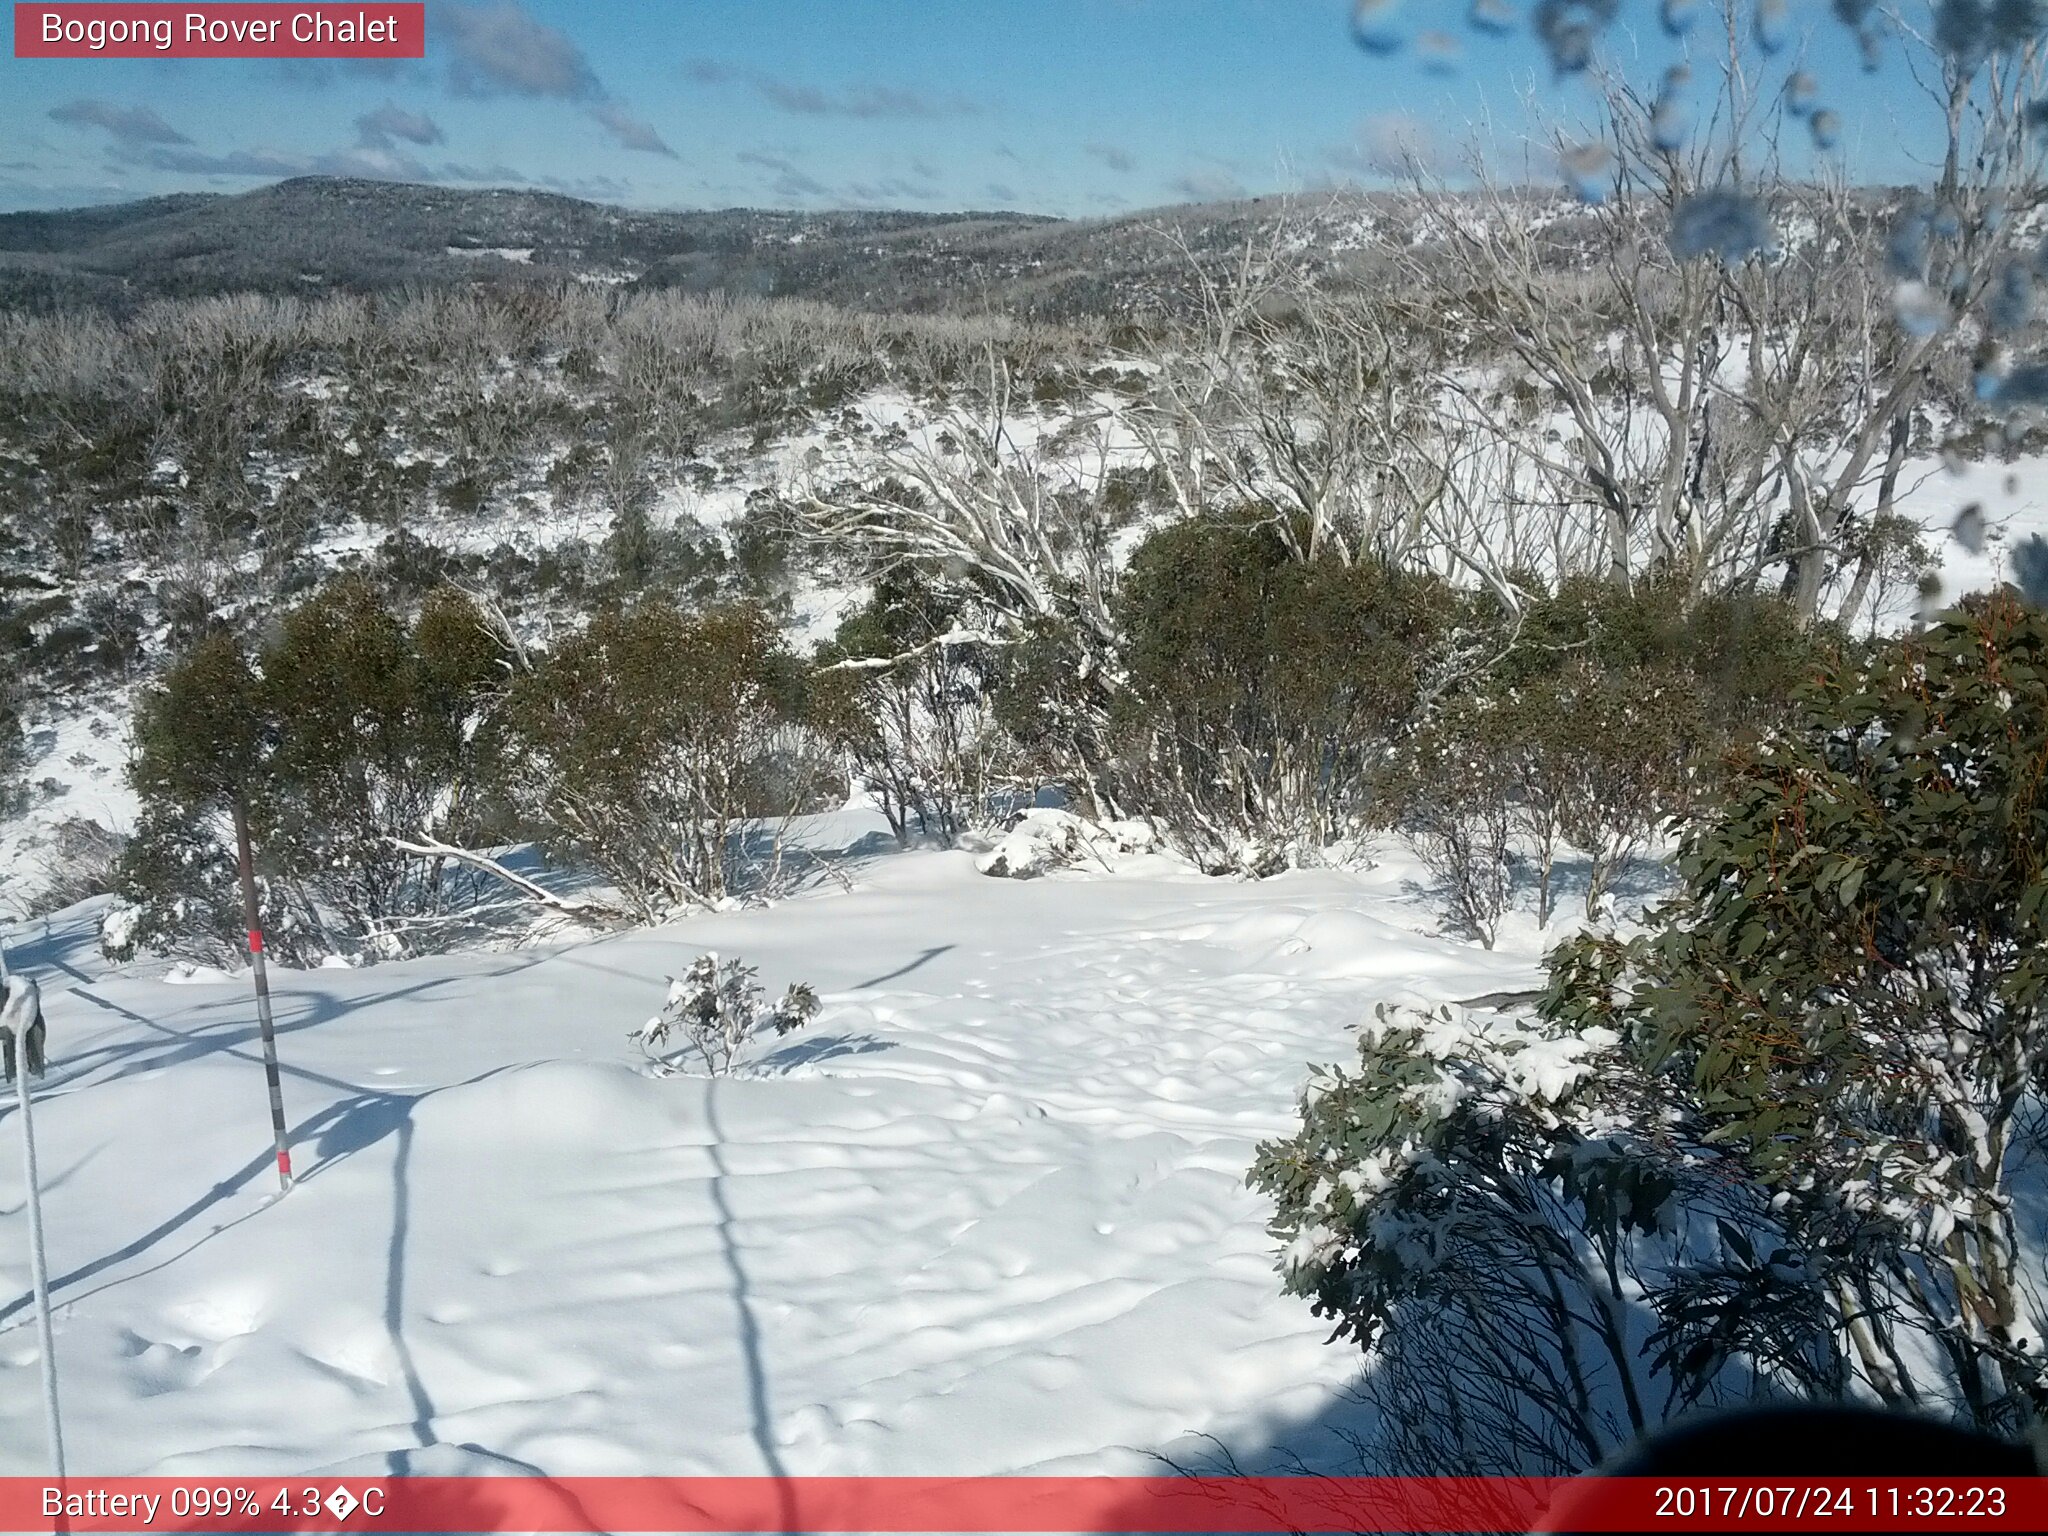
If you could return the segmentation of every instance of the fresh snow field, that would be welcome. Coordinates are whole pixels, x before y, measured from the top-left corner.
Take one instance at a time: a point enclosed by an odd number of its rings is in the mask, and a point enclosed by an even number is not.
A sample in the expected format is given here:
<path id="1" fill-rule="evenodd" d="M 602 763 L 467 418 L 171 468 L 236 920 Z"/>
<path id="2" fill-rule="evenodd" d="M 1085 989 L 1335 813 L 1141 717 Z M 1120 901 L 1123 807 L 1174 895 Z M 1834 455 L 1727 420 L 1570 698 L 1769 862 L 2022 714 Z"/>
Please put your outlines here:
<path id="1" fill-rule="evenodd" d="M 284 1085 L 300 1183 L 278 1200 L 247 978 L 178 987 L 98 960 L 92 904 L 16 928 L 14 963 L 43 981 L 54 1061 L 37 1112 L 70 1465 L 89 1474 L 535 1471 L 550 1474 L 938 1474 L 1160 1471 L 1152 1452 L 1198 1459 L 1214 1436 L 1254 1471 L 1293 1457 L 1338 1468 L 1355 1356 L 1277 1287 L 1262 1201 L 1242 1186 L 1254 1142 L 1287 1129 L 1310 1063 L 1352 1058 L 1347 1030 L 1380 1000 L 1448 1000 L 1532 983 L 1539 944 L 1525 931 L 1494 954 L 1442 937 L 1410 864 L 1297 873 L 1255 884 L 1202 878 L 1155 854 L 1026 882 L 980 876 L 967 853 L 910 852 L 857 859 L 851 880 L 765 910 L 705 916 L 653 931 L 352 970 L 274 973 Z M 651 1077 L 627 1035 L 659 1006 L 667 978 L 708 948 L 756 963 L 769 991 L 806 979 L 826 1001 L 811 1030 L 758 1045 L 738 1078 Z M 0 1130 L 0 1475 L 44 1469 L 12 1101 Z"/>

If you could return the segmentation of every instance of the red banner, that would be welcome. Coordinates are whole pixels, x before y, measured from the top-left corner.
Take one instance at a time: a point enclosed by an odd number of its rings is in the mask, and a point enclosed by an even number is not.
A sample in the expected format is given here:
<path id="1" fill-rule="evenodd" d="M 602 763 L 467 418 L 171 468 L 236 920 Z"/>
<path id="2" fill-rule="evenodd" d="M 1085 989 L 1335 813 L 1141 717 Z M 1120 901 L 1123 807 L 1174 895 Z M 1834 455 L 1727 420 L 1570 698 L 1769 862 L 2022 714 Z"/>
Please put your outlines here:
<path id="1" fill-rule="evenodd" d="M 424 3 L 288 4 L 266 3 L 131 3 L 15 3 L 14 56 L 18 58 L 422 58 L 425 50 Z"/>
<path id="2" fill-rule="evenodd" d="M 1299 1478 L 895 1478 L 881 1477 L 727 1478 L 262 1478 L 0 1479 L 0 1531 L 147 1532 L 953 1532 L 1261 1532 L 1790 1531 L 2048 1531 L 2048 1480 L 2013 1478 L 1641 1478 L 1584 1480 Z"/>

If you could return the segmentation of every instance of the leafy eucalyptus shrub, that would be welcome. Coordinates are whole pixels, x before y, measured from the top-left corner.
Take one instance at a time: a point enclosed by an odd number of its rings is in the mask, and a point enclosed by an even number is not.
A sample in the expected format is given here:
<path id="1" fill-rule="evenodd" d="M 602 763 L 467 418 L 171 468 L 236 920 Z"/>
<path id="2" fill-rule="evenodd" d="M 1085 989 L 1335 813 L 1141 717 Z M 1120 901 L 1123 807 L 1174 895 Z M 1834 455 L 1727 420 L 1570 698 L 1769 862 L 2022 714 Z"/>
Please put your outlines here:
<path id="1" fill-rule="evenodd" d="M 523 816 L 560 848 L 586 859 L 612 881 L 636 914 L 653 919 L 676 905 L 715 904 L 773 875 L 779 858 L 778 818 L 813 808 L 830 771 L 805 726 L 807 681 L 803 664 L 786 649 L 772 622 L 757 607 L 737 606 L 690 614 L 661 599 L 606 610 L 514 684 L 502 714 L 504 788 Z"/>
<path id="2" fill-rule="evenodd" d="M 1274 1198 L 1285 1282 L 1371 1357 L 1365 1390 L 1385 1408 L 1379 1469 L 1422 1472 L 1567 1471 L 1585 1468 L 1668 1413 L 1760 1395 L 1879 1399 L 2019 1434 L 2048 1406 L 2043 1320 L 2025 1273 L 2048 1235 L 2018 1188 L 2040 1175 L 2039 1091 L 2048 1074 L 2048 620 L 2004 594 L 1951 614 L 1926 634 L 1867 657 L 1841 660 L 1795 697 L 1791 721 L 1740 758 L 1712 800 L 1688 818 L 1678 861 L 1681 889 L 1635 941 L 1588 934 L 1552 953 L 1548 991 L 1532 1017 L 1391 1013 L 1361 1031 L 1357 1068 L 1322 1068 L 1309 1084 L 1298 1132 L 1260 1147 L 1249 1179 Z"/>
<path id="3" fill-rule="evenodd" d="M 1186 520 L 1158 529 L 1137 549 L 1121 582 L 1114 612 L 1124 637 L 1124 681 L 1116 715 L 1118 759 L 1138 805 L 1155 816 L 1167 836 L 1206 868 L 1263 873 L 1309 857 L 1363 828 L 1370 806 L 1373 770 L 1421 707 L 1466 601 L 1441 580 L 1369 562 L 1298 558 L 1269 515 L 1253 510 L 1229 517 Z"/>

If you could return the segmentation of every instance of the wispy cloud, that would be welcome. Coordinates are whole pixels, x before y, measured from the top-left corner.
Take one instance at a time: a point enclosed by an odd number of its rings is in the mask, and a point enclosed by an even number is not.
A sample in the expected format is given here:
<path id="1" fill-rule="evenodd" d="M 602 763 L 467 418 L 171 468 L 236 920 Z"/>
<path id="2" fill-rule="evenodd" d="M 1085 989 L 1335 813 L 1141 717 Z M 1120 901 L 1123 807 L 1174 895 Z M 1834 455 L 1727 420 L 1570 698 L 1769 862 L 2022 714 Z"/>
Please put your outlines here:
<path id="1" fill-rule="evenodd" d="M 444 135 L 438 124 L 426 113 L 409 111 L 388 100 L 382 106 L 355 119 L 361 144 L 369 147 L 386 148 L 395 139 L 419 145 L 432 145 L 444 142 Z"/>
<path id="2" fill-rule="evenodd" d="M 621 146 L 629 150 L 651 153 L 677 159 L 675 152 L 651 125 L 633 115 L 617 102 L 608 100 L 596 103 L 588 109 L 589 115 L 610 133 Z"/>
<path id="3" fill-rule="evenodd" d="M 1240 200 L 1248 195 L 1248 189 L 1234 176 L 1222 171 L 1195 171 L 1172 179 L 1166 184 L 1170 190 L 1193 202 L 1211 202 Z"/>
<path id="4" fill-rule="evenodd" d="M 714 59 L 698 58 L 685 61 L 682 73 L 695 83 L 711 86 L 744 83 L 771 107 L 791 115 L 878 120 L 928 120 L 972 116 L 982 112 L 981 104 L 958 94 L 935 94 L 894 84 L 862 83 L 837 91 L 756 71 L 740 69 Z"/>
<path id="5" fill-rule="evenodd" d="M 1323 159 L 1342 173 L 1375 177 L 1397 176 L 1412 166 L 1427 168 L 1441 164 L 1442 152 L 1430 123 L 1403 111 L 1387 111 L 1362 118 L 1351 141 L 1326 149 Z"/>
<path id="6" fill-rule="evenodd" d="M 770 188 L 776 195 L 792 201 L 812 201 L 831 197 L 831 189 L 786 157 L 757 150 L 742 150 L 735 157 L 738 161 L 775 172 L 778 176 Z"/>
<path id="7" fill-rule="evenodd" d="M 385 148 L 353 146 L 315 154 L 304 154 L 263 147 L 239 148 L 217 153 L 190 148 L 155 146 L 142 155 L 138 163 L 150 169 L 193 175 L 270 179 L 310 175 L 409 181 L 429 181 L 438 179 L 429 167 L 409 156 Z"/>
<path id="8" fill-rule="evenodd" d="M 1136 169 L 1137 161 L 1129 151 L 1117 145 L 1103 142 L 1091 142 L 1083 146 L 1085 153 L 1115 172 L 1128 173 Z"/>
<path id="9" fill-rule="evenodd" d="M 474 96 L 518 95 L 576 100 L 599 95 L 598 79 L 585 53 L 566 34 L 540 21 L 515 0 L 496 0 L 481 5 L 444 0 L 435 9 L 436 28 L 448 46 L 450 87 L 459 94 Z"/>
<path id="10" fill-rule="evenodd" d="M 99 99 L 81 98 L 50 109 L 47 117 L 60 123 L 101 128 L 122 145 L 165 144 L 185 144 L 191 141 L 164 121 L 154 110 L 144 106 L 125 106 Z"/>

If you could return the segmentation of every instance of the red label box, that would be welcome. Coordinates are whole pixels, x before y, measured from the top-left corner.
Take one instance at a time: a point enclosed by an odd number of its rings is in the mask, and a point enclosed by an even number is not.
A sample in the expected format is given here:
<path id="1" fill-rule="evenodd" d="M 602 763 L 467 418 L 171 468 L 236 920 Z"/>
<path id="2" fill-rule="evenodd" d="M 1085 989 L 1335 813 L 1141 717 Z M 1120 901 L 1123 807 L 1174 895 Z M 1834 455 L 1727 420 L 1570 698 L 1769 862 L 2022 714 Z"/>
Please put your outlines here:
<path id="1" fill-rule="evenodd" d="M 14 4 L 14 57 L 19 58 L 256 58 L 399 59 L 425 56 L 425 4 L 359 0 L 355 3 L 193 3 L 22 3 Z"/>

